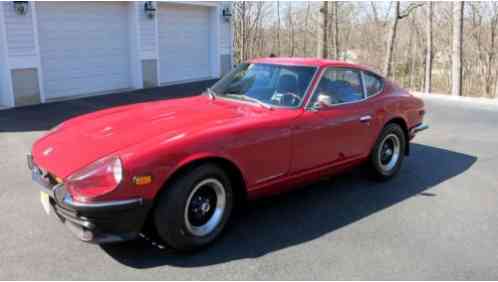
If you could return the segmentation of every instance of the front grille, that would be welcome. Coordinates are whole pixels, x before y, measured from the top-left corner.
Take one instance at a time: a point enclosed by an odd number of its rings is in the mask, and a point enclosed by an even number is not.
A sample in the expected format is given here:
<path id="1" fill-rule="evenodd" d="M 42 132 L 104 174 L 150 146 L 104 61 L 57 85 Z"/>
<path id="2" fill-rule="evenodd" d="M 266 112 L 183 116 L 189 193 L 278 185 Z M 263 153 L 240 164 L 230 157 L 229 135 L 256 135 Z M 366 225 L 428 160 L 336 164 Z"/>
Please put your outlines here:
<path id="1" fill-rule="evenodd" d="M 41 185 L 46 189 L 47 189 L 50 195 L 53 196 L 51 192 L 53 192 L 55 186 L 59 184 L 58 180 L 57 182 L 57 177 L 51 173 L 44 170 L 37 165 L 33 160 L 31 156 L 28 156 L 28 166 L 31 170 L 32 172 L 32 176 L 33 180 Z"/>
<path id="2" fill-rule="evenodd" d="M 56 185 L 58 184 L 54 176 L 50 173 L 44 170 L 39 167 L 34 163 L 33 164 L 33 172 L 37 174 L 40 179 L 46 184 L 47 188 L 51 189 L 52 188 Z"/>

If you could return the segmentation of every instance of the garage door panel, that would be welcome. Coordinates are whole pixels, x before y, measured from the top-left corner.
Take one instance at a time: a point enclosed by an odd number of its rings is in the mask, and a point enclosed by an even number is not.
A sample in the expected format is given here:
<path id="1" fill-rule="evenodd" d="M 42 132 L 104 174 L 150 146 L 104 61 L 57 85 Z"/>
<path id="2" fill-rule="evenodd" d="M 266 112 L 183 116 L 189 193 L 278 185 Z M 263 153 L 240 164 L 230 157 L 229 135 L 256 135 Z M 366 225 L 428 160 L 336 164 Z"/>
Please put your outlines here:
<path id="1" fill-rule="evenodd" d="M 40 2 L 37 4 L 39 35 L 45 92 L 48 99 L 53 98 L 107 91 L 126 88 L 130 87 L 129 58 L 128 9 L 126 3 L 112 2 L 101 2 L 97 3 L 85 2 Z"/>
<path id="2" fill-rule="evenodd" d="M 177 81 L 205 78 L 210 76 L 209 47 L 209 10 L 207 7 L 186 5 L 180 5 L 163 3 L 159 5 L 159 36 L 160 54 L 161 82 L 165 83 Z"/>

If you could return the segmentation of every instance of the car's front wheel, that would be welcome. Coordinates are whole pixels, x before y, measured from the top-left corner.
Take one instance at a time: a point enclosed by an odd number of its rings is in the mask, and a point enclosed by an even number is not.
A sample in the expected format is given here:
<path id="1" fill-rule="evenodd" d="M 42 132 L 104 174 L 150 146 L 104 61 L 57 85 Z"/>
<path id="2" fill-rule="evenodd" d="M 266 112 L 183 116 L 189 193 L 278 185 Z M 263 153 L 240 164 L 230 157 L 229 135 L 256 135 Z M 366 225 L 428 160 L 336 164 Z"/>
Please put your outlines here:
<path id="1" fill-rule="evenodd" d="M 189 170 L 178 177 L 167 187 L 159 197 L 154 216 L 154 221 L 158 234 L 167 244 L 176 249 L 184 251 L 190 251 L 203 247 L 215 240 L 222 231 L 230 216 L 233 204 L 233 195 L 230 180 L 224 171 L 216 165 L 210 164 L 205 164 Z"/>
<path id="2" fill-rule="evenodd" d="M 392 178 L 400 169 L 404 156 L 407 141 L 403 129 L 398 124 L 392 123 L 386 126 L 381 133 L 371 154 L 370 161 L 374 177 L 379 180 L 386 180 Z"/>

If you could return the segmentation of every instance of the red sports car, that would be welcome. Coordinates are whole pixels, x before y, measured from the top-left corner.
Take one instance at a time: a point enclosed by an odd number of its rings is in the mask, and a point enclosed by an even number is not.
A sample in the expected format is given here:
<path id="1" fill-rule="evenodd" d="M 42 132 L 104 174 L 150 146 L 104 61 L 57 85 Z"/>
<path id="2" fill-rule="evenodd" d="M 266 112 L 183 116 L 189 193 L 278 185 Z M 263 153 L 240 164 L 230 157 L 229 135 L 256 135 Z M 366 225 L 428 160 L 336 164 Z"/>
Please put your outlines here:
<path id="1" fill-rule="evenodd" d="M 363 163 L 368 163 L 373 176 L 381 180 L 392 178 L 399 170 L 405 155 L 409 154 L 409 142 L 418 132 L 427 128 L 423 121 L 425 112 L 423 102 L 395 84 L 363 66 L 338 61 L 291 58 L 263 58 L 241 64 L 201 95 L 195 97 L 129 105 L 96 112 L 71 119 L 57 126 L 34 144 L 28 162 L 34 180 L 42 185 L 41 199 L 47 213 L 53 212 L 82 240 L 102 243 L 136 238 L 147 222 L 168 245 L 180 250 L 193 250 L 208 244 L 220 235 L 234 209 L 241 201 L 284 191 Z"/>

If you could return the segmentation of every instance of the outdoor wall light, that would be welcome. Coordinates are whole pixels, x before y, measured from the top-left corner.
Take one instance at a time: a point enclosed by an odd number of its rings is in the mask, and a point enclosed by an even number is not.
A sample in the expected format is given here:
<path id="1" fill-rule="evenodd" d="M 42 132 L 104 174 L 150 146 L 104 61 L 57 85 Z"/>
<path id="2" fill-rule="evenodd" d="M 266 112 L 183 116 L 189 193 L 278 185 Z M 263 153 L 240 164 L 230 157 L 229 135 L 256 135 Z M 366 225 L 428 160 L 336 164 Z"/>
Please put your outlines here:
<path id="1" fill-rule="evenodd" d="M 13 6 L 16 13 L 16 14 L 20 15 L 24 15 L 27 14 L 28 8 L 28 1 L 13 1 Z"/>
<path id="2" fill-rule="evenodd" d="M 151 1 L 146 1 L 144 5 L 144 11 L 147 16 L 152 19 L 153 18 L 154 18 L 156 10 L 154 3 Z"/>
<path id="3" fill-rule="evenodd" d="M 232 13 L 229 7 L 227 7 L 222 10 L 222 15 L 224 18 L 226 22 L 230 22 L 231 16 L 232 18 Z"/>

